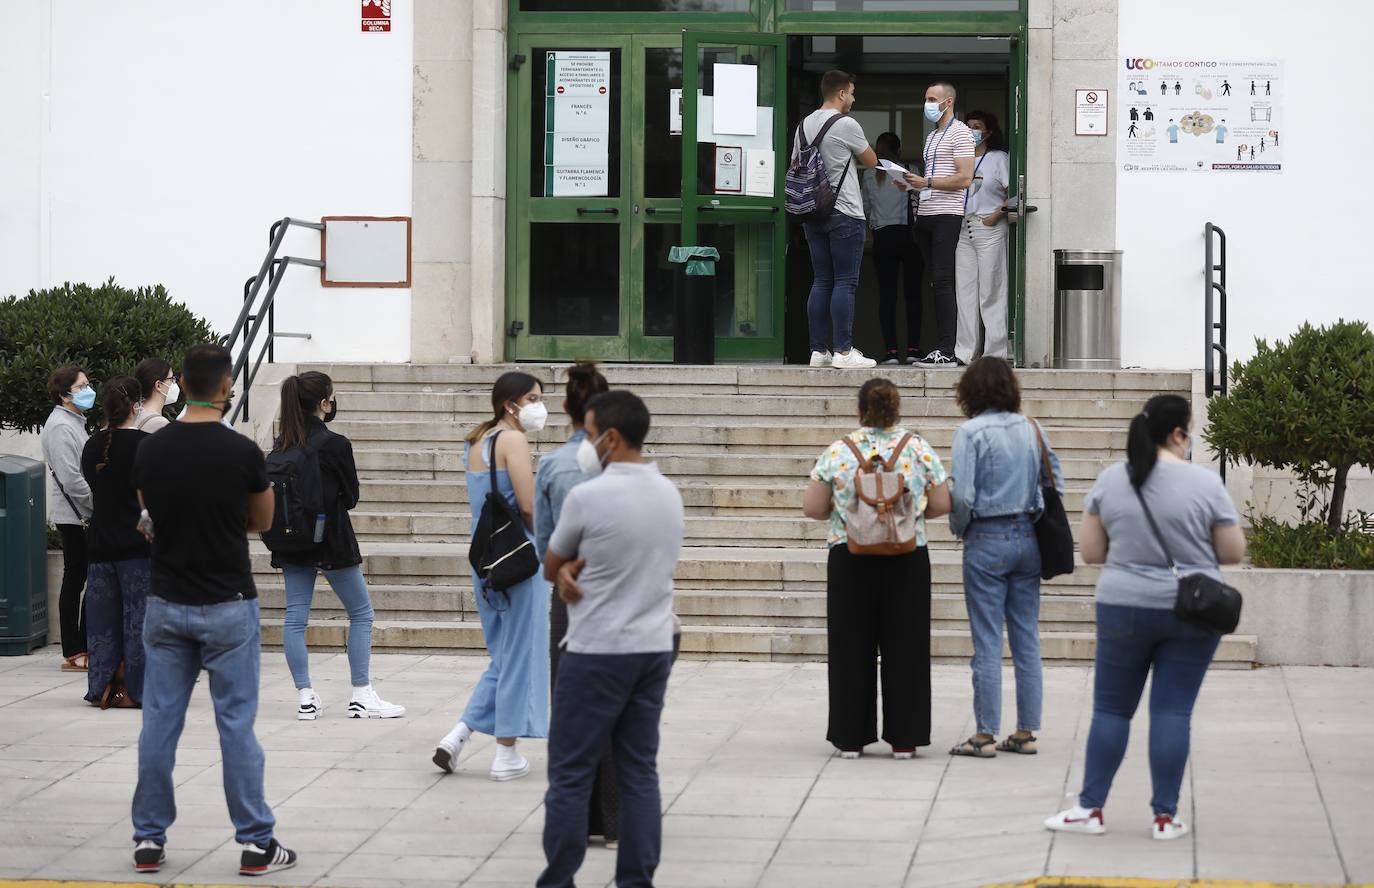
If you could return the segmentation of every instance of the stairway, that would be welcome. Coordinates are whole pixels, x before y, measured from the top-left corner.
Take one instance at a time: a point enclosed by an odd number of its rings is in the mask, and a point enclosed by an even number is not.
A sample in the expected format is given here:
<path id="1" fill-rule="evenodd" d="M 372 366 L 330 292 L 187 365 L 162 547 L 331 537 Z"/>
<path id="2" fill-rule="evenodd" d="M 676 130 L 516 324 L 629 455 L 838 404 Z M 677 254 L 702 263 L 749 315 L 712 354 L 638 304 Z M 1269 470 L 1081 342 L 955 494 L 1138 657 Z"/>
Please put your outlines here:
<path id="1" fill-rule="evenodd" d="M 814 660 L 825 657 L 825 524 L 802 517 L 799 504 L 808 473 L 822 449 L 856 424 L 857 389 L 872 373 L 772 366 L 695 367 L 610 365 L 602 369 L 614 388 L 628 388 L 645 398 L 654 418 L 645 451 L 678 486 L 686 507 L 686 546 L 676 574 L 676 609 L 684 625 L 683 654 L 727 659 Z M 374 649 L 411 652 L 482 652 L 484 648 L 465 557 L 471 523 L 462 466 L 462 440 L 467 431 L 490 415 L 490 385 L 510 366 L 337 364 L 302 367 L 326 372 L 334 379 L 341 413 L 331 428 L 351 438 L 362 484 L 361 500 L 353 516 L 375 605 Z M 1124 457 L 1127 424 L 1146 398 L 1161 391 L 1191 395 L 1190 374 L 1140 371 L 1088 372 L 1022 370 L 1023 411 L 1040 420 L 1061 460 L 1067 485 L 1066 506 L 1075 525 L 1086 493 L 1102 469 Z M 1100 569 L 1081 565 L 1073 575 L 1044 585 L 1041 619 L 1043 656 L 1051 662 L 1090 662 L 1094 648 L 1092 591 Z M 972 652 L 962 594 L 959 548 L 944 518 L 927 523 L 933 573 L 932 651 L 937 660 L 966 659 Z M 958 372 L 878 367 L 902 388 L 904 425 L 924 435 L 948 463 L 953 432 L 962 419 L 952 395 Z M 264 548 L 253 543 L 253 563 L 262 601 L 265 644 L 279 644 L 285 592 Z M 524 364 L 518 368 L 543 379 L 551 413 L 548 427 L 532 438 L 540 454 L 562 445 L 570 431 L 561 408 L 561 366 Z M 327 592 L 316 595 L 308 638 L 312 646 L 342 648 L 348 623 L 337 599 Z M 1227 637 L 1217 657 L 1220 664 L 1249 665 L 1256 655 L 1253 637 Z"/>

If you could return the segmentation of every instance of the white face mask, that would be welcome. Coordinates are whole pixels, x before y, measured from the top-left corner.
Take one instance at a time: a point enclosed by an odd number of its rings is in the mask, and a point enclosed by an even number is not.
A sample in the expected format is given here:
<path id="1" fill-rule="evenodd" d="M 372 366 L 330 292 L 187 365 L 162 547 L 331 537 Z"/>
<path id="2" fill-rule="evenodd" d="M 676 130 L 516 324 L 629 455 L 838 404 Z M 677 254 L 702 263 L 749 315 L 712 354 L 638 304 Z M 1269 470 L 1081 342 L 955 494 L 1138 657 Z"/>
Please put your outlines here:
<path id="1" fill-rule="evenodd" d="M 523 429 L 527 432 L 537 432 L 543 429 L 546 423 L 548 415 L 547 407 L 541 402 L 526 403 L 520 408 L 517 417 Z"/>
<path id="2" fill-rule="evenodd" d="M 176 403 L 180 396 L 180 390 L 178 384 L 174 381 L 167 383 L 166 402 L 168 404 Z"/>
<path id="3" fill-rule="evenodd" d="M 597 454 L 595 443 L 588 438 L 584 438 L 579 445 L 576 457 L 579 468 L 586 474 L 592 476 L 597 476 L 603 471 L 604 465 L 602 458 Z M 597 441 L 602 440 L 599 436 Z"/>

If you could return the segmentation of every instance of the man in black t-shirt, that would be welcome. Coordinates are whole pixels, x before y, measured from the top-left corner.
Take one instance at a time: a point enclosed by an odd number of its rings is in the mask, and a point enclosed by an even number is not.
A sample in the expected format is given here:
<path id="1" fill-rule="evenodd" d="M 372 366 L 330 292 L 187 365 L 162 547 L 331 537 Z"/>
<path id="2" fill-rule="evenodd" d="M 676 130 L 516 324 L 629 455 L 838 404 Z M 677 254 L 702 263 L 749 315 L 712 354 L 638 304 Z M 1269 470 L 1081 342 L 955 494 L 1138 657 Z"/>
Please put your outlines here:
<path id="1" fill-rule="evenodd" d="M 275 822 L 263 790 L 264 755 L 253 731 L 259 692 L 260 650 L 259 612 L 246 535 L 270 527 L 274 503 L 263 455 L 252 440 L 220 424 L 231 403 L 231 356 L 221 345 L 194 346 L 184 360 L 181 387 L 188 395 L 184 417 L 142 442 L 134 465 L 134 481 L 151 527 L 152 569 L 143 633 L 147 655 L 137 789 L 133 801 L 135 869 L 155 873 L 163 863 L 166 831 L 175 818 L 173 767 L 188 704 L 202 665 L 210 674 L 209 687 L 220 735 L 225 793 L 237 840 L 242 846 L 240 874 L 259 875 L 294 866 L 297 856 L 273 838 Z"/>

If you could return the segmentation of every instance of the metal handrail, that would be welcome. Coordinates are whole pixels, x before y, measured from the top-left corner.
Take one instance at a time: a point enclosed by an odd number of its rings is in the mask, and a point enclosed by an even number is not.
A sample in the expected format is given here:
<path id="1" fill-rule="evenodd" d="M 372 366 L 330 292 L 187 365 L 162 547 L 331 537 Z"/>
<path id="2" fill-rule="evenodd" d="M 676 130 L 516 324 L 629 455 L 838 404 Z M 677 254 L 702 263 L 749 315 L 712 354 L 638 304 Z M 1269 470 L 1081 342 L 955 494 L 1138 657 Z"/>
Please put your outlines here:
<path id="1" fill-rule="evenodd" d="M 1204 334 L 1204 392 L 1208 399 L 1216 395 L 1227 395 L 1229 388 L 1229 378 L 1227 362 L 1227 278 L 1226 235 L 1224 230 L 1208 221 L 1204 227 L 1205 249 Z M 1226 454 L 1223 450 L 1218 453 L 1222 481 L 1226 479 Z M 1219 243 L 1219 250 L 1214 249 L 1214 243 Z M 1218 355 L 1220 359 L 1219 366 L 1216 361 Z"/>
<path id="2" fill-rule="evenodd" d="M 287 232 L 292 225 L 324 232 L 324 224 L 285 217 L 273 223 L 269 231 L 269 248 L 258 273 L 245 281 L 243 306 L 231 332 L 222 342 L 233 353 L 236 343 L 242 342 L 233 364 L 232 385 L 238 385 L 242 381 L 242 396 L 235 405 L 230 417 L 231 424 L 248 417 L 249 391 L 264 360 L 271 362 L 275 359 L 275 296 L 287 267 L 292 264 L 323 268 L 324 261 L 277 255 Z M 253 347 L 264 323 L 268 325 L 267 336 L 250 368 Z M 258 301 L 265 281 L 267 285 L 266 294 Z"/>

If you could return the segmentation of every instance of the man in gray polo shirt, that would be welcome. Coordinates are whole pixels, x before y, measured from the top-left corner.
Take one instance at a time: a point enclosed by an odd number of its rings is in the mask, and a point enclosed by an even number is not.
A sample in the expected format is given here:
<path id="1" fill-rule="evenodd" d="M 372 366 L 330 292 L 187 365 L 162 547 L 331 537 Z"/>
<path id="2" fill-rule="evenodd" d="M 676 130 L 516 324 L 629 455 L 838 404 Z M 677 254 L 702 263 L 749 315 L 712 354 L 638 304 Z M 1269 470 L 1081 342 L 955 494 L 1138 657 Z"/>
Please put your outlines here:
<path id="1" fill-rule="evenodd" d="M 640 398 L 623 389 L 600 394 L 587 405 L 586 436 L 578 464 L 597 476 L 569 491 L 544 559 L 545 574 L 568 605 L 569 624 L 553 696 L 544 845 L 548 865 L 537 886 L 571 886 L 586 852 L 588 803 L 602 749 L 610 741 L 620 786 L 622 817 L 616 876 L 617 886 L 651 886 L 661 850 L 661 802 L 656 764 L 660 717 L 673 656 L 673 577 L 683 540 L 684 514 L 680 493 L 640 452 L 650 425 L 650 413 Z"/>

